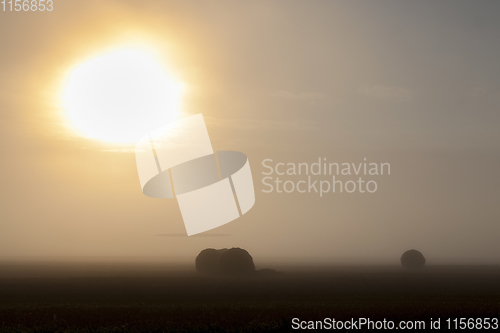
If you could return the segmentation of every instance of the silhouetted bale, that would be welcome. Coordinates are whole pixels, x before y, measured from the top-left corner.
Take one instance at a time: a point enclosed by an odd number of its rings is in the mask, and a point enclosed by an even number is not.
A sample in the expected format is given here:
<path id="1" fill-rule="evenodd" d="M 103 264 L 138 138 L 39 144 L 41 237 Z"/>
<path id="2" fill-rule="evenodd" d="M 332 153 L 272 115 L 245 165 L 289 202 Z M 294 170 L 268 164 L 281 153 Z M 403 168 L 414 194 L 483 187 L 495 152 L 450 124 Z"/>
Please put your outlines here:
<path id="1" fill-rule="evenodd" d="M 220 257 L 227 249 L 221 249 L 217 250 L 215 249 L 209 248 L 201 251 L 196 258 L 195 263 L 197 271 L 201 273 L 213 273 L 217 272 L 219 259 Z"/>
<path id="2" fill-rule="evenodd" d="M 236 275 L 241 275 L 250 274 L 255 272 L 255 267 L 252 256 L 245 250 L 240 248 L 232 248 L 222 253 L 219 259 L 218 267 L 218 271 L 223 274 Z"/>
<path id="3" fill-rule="evenodd" d="M 416 250 L 412 249 L 407 251 L 402 255 L 401 259 L 401 263 L 403 267 L 408 268 L 422 268 L 425 264 L 426 260 L 422 254 L 422 253 Z"/>

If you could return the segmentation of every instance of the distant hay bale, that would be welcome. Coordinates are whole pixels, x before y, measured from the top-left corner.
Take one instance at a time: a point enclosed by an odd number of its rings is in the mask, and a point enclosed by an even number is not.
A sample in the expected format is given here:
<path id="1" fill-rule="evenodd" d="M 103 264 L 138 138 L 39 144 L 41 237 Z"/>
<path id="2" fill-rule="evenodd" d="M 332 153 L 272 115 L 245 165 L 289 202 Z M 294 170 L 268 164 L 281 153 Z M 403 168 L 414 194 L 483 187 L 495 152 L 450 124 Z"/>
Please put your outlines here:
<path id="1" fill-rule="evenodd" d="M 212 248 L 208 248 L 201 251 L 196 258 L 195 263 L 197 271 L 201 273 L 219 273 L 229 275 L 241 275 L 255 272 L 255 267 L 252 256 L 245 250 L 240 248 L 222 249 L 217 250 Z"/>
<path id="2" fill-rule="evenodd" d="M 401 257 L 401 263 L 403 267 L 408 268 L 422 268 L 425 264 L 426 260 L 422 253 L 416 250 L 412 249 L 405 252 Z"/>
<path id="3" fill-rule="evenodd" d="M 201 251 L 196 258 L 195 262 L 196 270 L 201 273 L 216 273 L 218 269 L 218 263 L 220 257 L 223 252 L 227 251 L 227 249 L 221 249 L 217 250 L 212 248 L 208 248 Z"/>
<path id="4" fill-rule="evenodd" d="M 218 267 L 218 271 L 223 274 L 238 275 L 253 273 L 255 272 L 255 267 L 252 256 L 245 250 L 240 248 L 232 248 L 222 253 L 219 259 Z"/>

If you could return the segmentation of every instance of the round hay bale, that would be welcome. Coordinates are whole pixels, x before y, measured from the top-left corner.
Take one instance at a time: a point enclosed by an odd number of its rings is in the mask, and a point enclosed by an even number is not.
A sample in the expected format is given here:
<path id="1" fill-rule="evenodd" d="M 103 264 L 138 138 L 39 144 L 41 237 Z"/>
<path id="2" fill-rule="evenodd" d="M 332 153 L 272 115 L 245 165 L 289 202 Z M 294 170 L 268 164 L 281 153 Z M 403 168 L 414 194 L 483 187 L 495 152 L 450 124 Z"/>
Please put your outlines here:
<path id="1" fill-rule="evenodd" d="M 219 259 L 218 266 L 218 271 L 223 274 L 236 275 L 241 275 L 253 273 L 255 272 L 255 267 L 252 256 L 245 250 L 240 248 L 232 248 L 222 253 Z"/>
<path id="2" fill-rule="evenodd" d="M 403 267 L 408 268 L 422 268 L 425 264 L 426 260 L 422 253 L 416 250 L 412 249 L 405 252 L 401 257 L 401 263 Z"/>
<path id="3" fill-rule="evenodd" d="M 196 270 L 201 273 L 213 273 L 217 272 L 219 259 L 223 252 L 227 251 L 227 249 L 221 249 L 217 250 L 212 248 L 208 248 L 201 251 L 198 255 L 195 260 Z"/>

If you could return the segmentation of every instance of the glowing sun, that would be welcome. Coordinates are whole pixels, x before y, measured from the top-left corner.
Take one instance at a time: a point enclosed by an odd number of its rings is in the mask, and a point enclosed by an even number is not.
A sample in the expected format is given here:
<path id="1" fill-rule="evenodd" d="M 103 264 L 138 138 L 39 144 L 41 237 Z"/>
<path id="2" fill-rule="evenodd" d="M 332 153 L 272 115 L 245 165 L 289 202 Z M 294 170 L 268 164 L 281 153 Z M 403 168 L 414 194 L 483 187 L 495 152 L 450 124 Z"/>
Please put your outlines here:
<path id="1" fill-rule="evenodd" d="M 114 142 L 132 142 L 138 139 L 148 131 L 176 118 L 180 105 L 182 85 L 167 75 L 164 69 L 151 54 L 142 50 L 128 49 L 122 49 L 102 55 L 77 66 L 69 76 L 63 92 L 63 102 L 72 127 L 85 137 Z"/>

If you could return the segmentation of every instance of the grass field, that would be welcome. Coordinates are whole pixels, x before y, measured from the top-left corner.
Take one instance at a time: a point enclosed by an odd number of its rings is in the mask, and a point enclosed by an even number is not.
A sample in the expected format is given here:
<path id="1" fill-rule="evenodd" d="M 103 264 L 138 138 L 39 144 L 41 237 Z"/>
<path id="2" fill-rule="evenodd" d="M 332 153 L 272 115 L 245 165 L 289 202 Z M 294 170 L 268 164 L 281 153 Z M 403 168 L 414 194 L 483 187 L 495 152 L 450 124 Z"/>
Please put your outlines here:
<path id="1" fill-rule="evenodd" d="M 274 267 L 285 274 L 272 277 L 237 277 L 204 276 L 195 272 L 193 266 L 158 263 L 36 263 L 2 262 L 0 266 L 0 331 L 9 332 L 290 332 L 293 317 L 308 321 L 329 318 L 344 320 L 363 317 L 375 320 L 423 320 L 427 322 L 432 318 L 479 317 L 498 317 L 500 308 L 500 266 L 428 266 L 421 270 L 409 270 L 396 266 L 290 266 Z"/>

